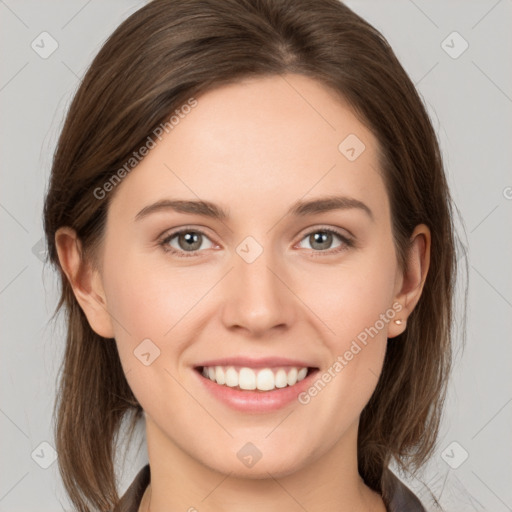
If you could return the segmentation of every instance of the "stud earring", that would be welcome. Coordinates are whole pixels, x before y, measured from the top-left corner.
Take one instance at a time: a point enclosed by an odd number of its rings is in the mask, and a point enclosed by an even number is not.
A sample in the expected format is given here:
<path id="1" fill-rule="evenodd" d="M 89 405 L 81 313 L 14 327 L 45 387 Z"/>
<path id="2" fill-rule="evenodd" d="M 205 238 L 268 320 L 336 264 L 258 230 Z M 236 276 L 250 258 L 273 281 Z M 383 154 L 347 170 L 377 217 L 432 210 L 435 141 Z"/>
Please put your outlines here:
<path id="1" fill-rule="evenodd" d="M 397 319 L 398 320 L 394 320 L 394 321 L 397 325 L 401 325 L 403 322 L 403 320 Z"/>

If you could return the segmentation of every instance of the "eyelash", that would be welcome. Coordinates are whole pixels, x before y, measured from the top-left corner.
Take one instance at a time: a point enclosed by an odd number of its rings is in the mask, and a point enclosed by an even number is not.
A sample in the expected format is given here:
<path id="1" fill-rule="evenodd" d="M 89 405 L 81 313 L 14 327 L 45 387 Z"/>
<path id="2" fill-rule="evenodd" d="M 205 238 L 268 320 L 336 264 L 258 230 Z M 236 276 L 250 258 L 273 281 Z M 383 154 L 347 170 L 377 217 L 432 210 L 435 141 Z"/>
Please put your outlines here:
<path id="1" fill-rule="evenodd" d="M 343 244 L 341 246 L 330 250 L 313 250 L 311 257 L 330 255 L 339 253 L 347 249 L 355 246 L 354 240 L 345 236 L 338 230 L 331 228 L 324 228 L 317 228 L 305 234 L 300 241 L 309 236 L 315 233 L 325 233 L 337 235 Z M 169 246 L 168 244 L 175 236 L 185 233 L 195 233 L 210 238 L 203 231 L 193 228 L 184 228 L 173 232 L 164 237 L 159 243 L 165 252 L 181 258 L 192 257 L 197 257 L 201 251 L 199 250 L 189 252 L 177 250 Z"/>

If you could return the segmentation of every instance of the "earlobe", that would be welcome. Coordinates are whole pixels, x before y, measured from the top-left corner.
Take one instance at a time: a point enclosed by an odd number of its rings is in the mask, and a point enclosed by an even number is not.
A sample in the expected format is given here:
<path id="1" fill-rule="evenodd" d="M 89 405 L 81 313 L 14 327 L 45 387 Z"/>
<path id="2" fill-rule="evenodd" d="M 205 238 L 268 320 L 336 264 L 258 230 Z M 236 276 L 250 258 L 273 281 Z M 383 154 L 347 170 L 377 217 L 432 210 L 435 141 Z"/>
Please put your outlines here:
<path id="1" fill-rule="evenodd" d="M 81 243 L 73 228 L 62 227 L 55 233 L 55 241 L 60 265 L 68 280 L 75 296 L 80 306 L 84 312 L 92 329 L 99 335 L 106 338 L 114 338 L 114 333 L 111 318 L 109 313 L 100 275 L 92 266 L 90 262 L 84 261 Z"/>
<path id="2" fill-rule="evenodd" d="M 395 297 L 395 301 L 401 305 L 401 309 L 399 314 L 397 314 L 397 319 L 390 328 L 388 334 L 388 338 L 394 337 L 402 333 L 406 328 L 407 319 L 417 304 L 421 296 L 430 265 L 430 258 L 431 236 L 430 229 L 424 224 L 419 224 L 414 230 L 411 236 L 411 244 L 408 255 L 407 266 L 402 275 L 400 280 L 400 287 Z"/>

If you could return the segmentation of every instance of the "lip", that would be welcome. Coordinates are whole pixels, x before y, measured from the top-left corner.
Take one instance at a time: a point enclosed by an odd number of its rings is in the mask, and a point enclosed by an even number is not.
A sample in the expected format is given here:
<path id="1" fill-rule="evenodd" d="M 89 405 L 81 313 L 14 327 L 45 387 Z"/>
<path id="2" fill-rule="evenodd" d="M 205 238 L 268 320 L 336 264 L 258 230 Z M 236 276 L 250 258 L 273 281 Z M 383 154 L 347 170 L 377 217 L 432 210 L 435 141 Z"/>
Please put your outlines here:
<path id="1" fill-rule="evenodd" d="M 298 395 L 306 390 L 311 384 L 319 370 L 301 362 L 300 364 L 292 364 L 292 366 L 308 367 L 308 373 L 305 378 L 294 385 L 283 388 L 276 388 L 272 391 L 246 390 L 240 390 L 229 387 L 225 385 L 220 385 L 206 377 L 201 374 L 201 367 L 196 367 L 193 371 L 206 391 L 219 401 L 231 408 L 238 411 L 248 413 L 264 413 L 279 410 L 294 402 L 298 403 Z M 211 361 L 203 366 L 230 366 L 238 366 L 242 360 L 240 357 L 236 359 L 227 359 Z M 286 364 L 282 363 L 275 364 L 276 359 L 272 358 L 272 366 L 286 366 L 290 364 L 289 359 Z M 238 364 L 226 364 L 226 361 L 236 361 Z M 251 364 L 241 365 L 249 367 L 254 364 L 254 359 Z M 262 364 L 260 365 L 251 367 L 261 367 L 266 366 Z M 269 366 L 268 359 L 266 365 Z"/>
<path id="2" fill-rule="evenodd" d="M 307 367 L 317 367 L 311 361 L 309 362 L 281 357 L 252 358 L 248 357 L 230 357 L 200 362 L 194 366 L 197 367 L 207 366 L 205 367 L 218 366 L 232 366 L 239 367 L 260 368 L 286 366 L 295 366 L 300 368 Z"/>

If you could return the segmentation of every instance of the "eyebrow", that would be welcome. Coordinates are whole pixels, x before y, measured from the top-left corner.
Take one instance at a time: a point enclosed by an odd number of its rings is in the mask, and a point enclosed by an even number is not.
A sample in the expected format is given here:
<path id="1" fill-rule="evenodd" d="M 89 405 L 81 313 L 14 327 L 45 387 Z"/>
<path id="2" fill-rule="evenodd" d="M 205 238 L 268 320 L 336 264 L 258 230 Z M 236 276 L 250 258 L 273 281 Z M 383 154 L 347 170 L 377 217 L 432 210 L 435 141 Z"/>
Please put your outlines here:
<path id="1" fill-rule="evenodd" d="M 195 214 L 223 221 L 229 219 L 229 213 L 217 205 L 211 202 L 202 200 L 179 200 L 163 199 L 145 207 L 137 213 L 134 220 L 138 221 L 153 213 L 162 211 L 171 210 L 181 213 Z M 363 202 L 354 198 L 343 196 L 327 196 L 308 201 L 299 200 L 291 206 L 286 215 L 302 217 L 337 210 L 359 209 L 364 212 L 374 221 L 374 215 L 370 208 Z"/>

